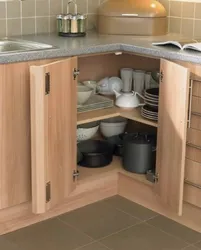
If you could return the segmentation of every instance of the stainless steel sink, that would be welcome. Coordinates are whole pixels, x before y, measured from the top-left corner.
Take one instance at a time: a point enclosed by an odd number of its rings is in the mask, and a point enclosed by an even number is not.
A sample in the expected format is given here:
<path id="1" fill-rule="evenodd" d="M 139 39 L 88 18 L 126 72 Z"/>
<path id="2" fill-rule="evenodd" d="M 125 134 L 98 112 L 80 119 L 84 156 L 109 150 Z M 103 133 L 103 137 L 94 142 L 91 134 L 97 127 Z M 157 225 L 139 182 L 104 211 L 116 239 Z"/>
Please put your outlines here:
<path id="1" fill-rule="evenodd" d="M 29 41 L 13 39 L 9 39 L 5 38 L 6 39 L 0 39 L 0 54 L 5 53 L 13 53 L 18 52 L 33 51 L 46 50 L 55 48 L 54 46 L 46 44 Z"/>

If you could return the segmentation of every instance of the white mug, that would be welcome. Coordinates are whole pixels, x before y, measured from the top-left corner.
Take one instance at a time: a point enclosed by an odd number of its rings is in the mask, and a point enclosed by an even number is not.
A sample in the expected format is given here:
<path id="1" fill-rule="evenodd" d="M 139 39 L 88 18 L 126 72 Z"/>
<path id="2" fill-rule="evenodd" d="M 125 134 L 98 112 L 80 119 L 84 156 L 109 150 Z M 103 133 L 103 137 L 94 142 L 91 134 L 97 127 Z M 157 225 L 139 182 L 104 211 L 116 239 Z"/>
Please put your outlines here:
<path id="1" fill-rule="evenodd" d="M 141 70 L 134 70 L 133 75 L 133 89 L 134 91 L 140 93 L 138 94 L 143 94 L 143 93 L 145 86 L 145 71 Z"/>
<path id="2" fill-rule="evenodd" d="M 133 74 L 133 69 L 129 68 L 122 68 L 120 71 L 122 82 L 123 80 L 123 86 L 122 91 L 126 93 L 129 92 L 133 91 L 132 90 L 132 86 Z"/>

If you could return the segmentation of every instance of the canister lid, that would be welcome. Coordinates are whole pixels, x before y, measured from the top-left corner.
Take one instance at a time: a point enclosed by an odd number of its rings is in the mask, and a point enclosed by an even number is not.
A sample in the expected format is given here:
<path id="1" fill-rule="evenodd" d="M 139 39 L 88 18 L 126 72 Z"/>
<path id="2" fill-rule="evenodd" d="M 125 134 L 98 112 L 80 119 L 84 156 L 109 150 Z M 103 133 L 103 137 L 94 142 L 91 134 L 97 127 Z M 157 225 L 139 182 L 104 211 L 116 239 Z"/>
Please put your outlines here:
<path id="1" fill-rule="evenodd" d="M 58 19 L 62 19 L 64 15 L 62 14 L 60 14 L 55 17 Z"/>
<path id="2" fill-rule="evenodd" d="M 98 11 L 99 15 L 109 16 L 128 17 L 166 17 L 167 13 L 163 5 L 157 1 L 155 0 L 108 0 L 100 5 Z"/>
<path id="3" fill-rule="evenodd" d="M 78 19 L 83 19 L 81 20 L 88 18 L 86 16 L 82 14 L 78 14 Z"/>
<path id="4" fill-rule="evenodd" d="M 67 20 L 71 19 L 72 15 L 70 14 L 65 14 L 67 15 L 63 15 L 62 19 Z"/>
<path id="5" fill-rule="evenodd" d="M 74 14 L 70 16 L 72 17 L 69 19 L 73 20 L 77 20 L 79 16 L 80 15 Z"/>

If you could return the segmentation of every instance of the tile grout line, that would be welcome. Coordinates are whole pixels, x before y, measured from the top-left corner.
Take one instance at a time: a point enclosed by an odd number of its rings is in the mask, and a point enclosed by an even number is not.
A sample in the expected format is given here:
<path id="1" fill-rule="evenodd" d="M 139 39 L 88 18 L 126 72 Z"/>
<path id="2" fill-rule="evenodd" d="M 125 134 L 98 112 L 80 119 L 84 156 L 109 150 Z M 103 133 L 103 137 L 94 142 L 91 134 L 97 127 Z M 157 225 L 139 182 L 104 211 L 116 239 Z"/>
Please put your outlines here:
<path id="1" fill-rule="evenodd" d="M 189 245 L 186 246 L 186 247 L 192 244 L 193 243 L 190 243 L 180 238 L 165 231 L 158 227 L 148 223 L 149 222 L 145 222 L 146 224 L 161 231 L 162 232 L 174 238 L 184 242 Z"/>
<path id="2" fill-rule="evenodd" d="M 94 239 L 90 236 L 84 232 L 80 229 L 74 226 L 63 220 L 62 220 L 58 217 L 56 217 L 59 221 L 68 226 L 76 230 L 77 231 L 78 231 L 83 234 L 90 238 L 91 240 L 96 241 L 95 239 Z"/>
<path id="3" fill-rule="evenodd" d="M 84 232 L 80 229 L 70 224 L 65 221 L 64 221 L 59 218 L 56 218 L 65 224 L 75 229 L 83 234 L 84 234 L 93 240 L 98 242 L 99 241 L 103 239 L 113 235 L 120 232 L 128 229 L 134 226 L 144 223 L 144 221 L 140 221 L 135 224 L 129 226 L 121 229 L 122 230 L 119 230 L 106 236 L 96 239 L 93 238 L 86 233 Z"/>

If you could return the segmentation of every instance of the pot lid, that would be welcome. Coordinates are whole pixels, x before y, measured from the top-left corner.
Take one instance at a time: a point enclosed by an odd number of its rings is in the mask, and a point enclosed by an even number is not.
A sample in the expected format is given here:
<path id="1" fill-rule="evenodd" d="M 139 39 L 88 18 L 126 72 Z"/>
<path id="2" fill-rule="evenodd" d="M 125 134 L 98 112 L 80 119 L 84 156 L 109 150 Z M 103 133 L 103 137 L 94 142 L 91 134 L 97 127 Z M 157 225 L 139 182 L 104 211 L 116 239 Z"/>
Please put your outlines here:
<path id="1" fill-rule="evenodd" d="M 124 141 L 124 143 L 141 144 L 145 144 L 147 145 L 151 144 L 151 141 L 147 134 L 133 133 L 135 134 L 127 134 L 129 135 L 125 136 Z"/>
<path id="2" fill-rule="evenodd" d="M 163 5 L 157 1 L 155 0 L 107 0 L 101 4 L 98 11 L 99 15 L 111 16 L 132 17 L 166 17 L 167 13 Z"/>

